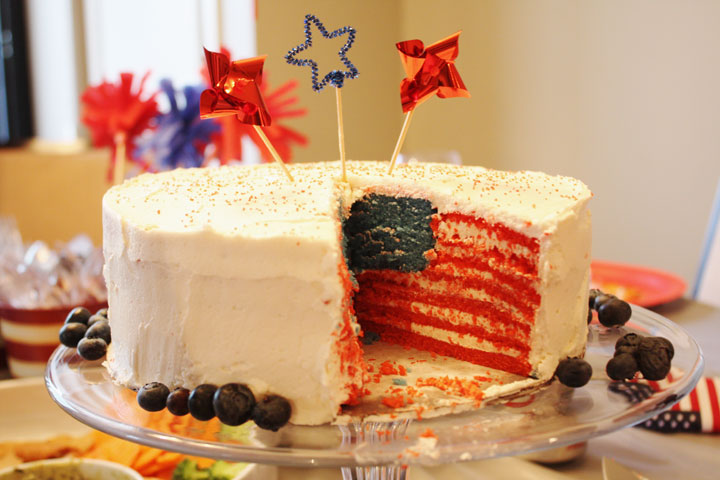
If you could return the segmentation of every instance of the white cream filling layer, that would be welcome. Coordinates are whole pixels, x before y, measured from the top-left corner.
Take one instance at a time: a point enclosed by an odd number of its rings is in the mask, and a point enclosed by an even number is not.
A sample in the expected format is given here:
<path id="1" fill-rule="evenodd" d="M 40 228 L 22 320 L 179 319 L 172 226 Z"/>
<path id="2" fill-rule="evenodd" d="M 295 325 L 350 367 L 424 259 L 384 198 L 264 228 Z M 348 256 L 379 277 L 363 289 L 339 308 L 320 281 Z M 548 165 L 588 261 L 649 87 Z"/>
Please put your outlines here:
<path id="1" fill-rule="evenodd" d="M 521 258 L 532 259 L 534 255 L 528 247 L 505 240 L 498 239 L 496 232 L 490 232 L 485 229 L 481 229 L 474 225 L 463 222 L 452 222 L 440 221 L 438 227 L 438 238 L 451 240 L 456 239 L 463 239 L 463 243 L 466 243 L 468 248 L 470 248 L 482 251 L 494 250 L 507 254 L 514 254 Z"/>
<path id="2" fill-rule="evenodd" d="M 439 328 L 425 325 L 413 324 L 410 331 L 432 339 L 474 350 L 478 350 L 491 353 L 499 353 L 514 357 L 520 354 L 519 350 L 509 347 L 498 348 L 489 341 L 480 339 L 471 335 L 464 335 L 457 332 L 446 330 Z"/>

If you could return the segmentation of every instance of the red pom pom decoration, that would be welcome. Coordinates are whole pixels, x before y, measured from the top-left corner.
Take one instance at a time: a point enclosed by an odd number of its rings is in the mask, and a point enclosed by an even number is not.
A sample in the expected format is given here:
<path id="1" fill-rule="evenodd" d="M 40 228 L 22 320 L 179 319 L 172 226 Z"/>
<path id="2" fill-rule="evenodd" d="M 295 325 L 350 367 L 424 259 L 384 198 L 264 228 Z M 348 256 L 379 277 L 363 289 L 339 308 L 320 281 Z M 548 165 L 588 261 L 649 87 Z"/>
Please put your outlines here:
<path id="1" fill-rule="evenodd" d="M 112 180 L 114 166 L 118 159 L 118 149 L 129 152 L 131 160 L 146 168 L 141 158 L 134 156 L 136 137 L 144 131 L 152 126 L 152 121 L 159 112 L 154 93 L 142 100 L 144 84 L 150 72 L 143 76 L 138 88 L 133 89 L 134 77 L 133 73 L 121 73 L 119 83 L 113 83 L 105 81 L 98 85 L 88 87 L 80 98 L 83 104 L 82 121 L 90 131 L 92 144 L 97 147 L 103 147 L 108 146 L 112 148 L 112 155 L 107 179 Z M 124 157 L 118 160 L 124 163 Z"/>

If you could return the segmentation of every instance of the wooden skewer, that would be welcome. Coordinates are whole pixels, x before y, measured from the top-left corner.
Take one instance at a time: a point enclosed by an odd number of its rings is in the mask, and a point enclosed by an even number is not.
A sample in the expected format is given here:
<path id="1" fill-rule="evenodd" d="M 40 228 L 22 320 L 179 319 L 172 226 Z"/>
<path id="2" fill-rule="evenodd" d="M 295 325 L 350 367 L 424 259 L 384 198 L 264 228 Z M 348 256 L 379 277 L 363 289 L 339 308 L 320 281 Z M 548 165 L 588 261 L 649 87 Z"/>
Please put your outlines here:
<path id="1" fill-rule="evenodd" d="M 346 171 L 346 162 L 345 153 L 344 136 L 343 119 L 342 112 L 341 89 L 336 87 L 335 89 L 336 93 L 337 112 L 338 122 L 338 134 L 340 155 L 342 170 L 342 178 L 343 182 L 347 182 Z"/>
<path id="2" fill-rule="evenodd" d="M 257 133 L 275 160 L 282 168 L 284 172 L 290 181 L 294 181 L 294 180 L 287 167 L 280 157 L 276 150 L 268 139 L 260 125 L 253 125 Z"/>
<path id="3" fill-rule="evenodd" d="M 397 158 L 404 142 L 414 110 L 413 109 L 406 113 L 404 122 L 397 142 L 394 150 L 392 156 L 388 172 L 389 176 L 392 173 L 396 163 Z"/>
<path id="4" fill-rule="evenodd" d="M 126 137 L 124 133 L 117 133 L 114 139 L 115 143 L 115 155 L 113 173 L 113 184 L 118 185 L 124 181 L 126 156 Z"/>

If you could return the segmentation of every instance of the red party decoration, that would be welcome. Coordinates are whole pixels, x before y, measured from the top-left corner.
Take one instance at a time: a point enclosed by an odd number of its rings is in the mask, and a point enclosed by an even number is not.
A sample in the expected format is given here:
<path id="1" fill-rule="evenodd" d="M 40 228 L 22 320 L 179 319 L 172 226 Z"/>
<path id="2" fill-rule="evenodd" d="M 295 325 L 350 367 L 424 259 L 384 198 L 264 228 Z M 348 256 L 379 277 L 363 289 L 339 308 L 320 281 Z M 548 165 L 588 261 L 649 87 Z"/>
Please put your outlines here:
<path id="1" fill-rule="evenodd" d="M 252 125 L 267 126 L 271 125 L 271 119 L 264 102 L 260 89 L 262 81 L 262 73 L 265 56 L 256 57 L 230 62 L 229 56 L 224 53 L 211 52 L 204 48 L 211 88 L 203 91 L 200 100 L 200 115 L 203 119 L 234 115 L 243 123 Z"/>
<path id="2" fill-rule="evenodd" d="M 143 168 L 147 167 L 143 160 L 134 156 L 135 148 L 135 138 L 144 131 L 152 126 L 152 120 L 158 113 L 158 107 L 155 98 L 155 92 L 146 99 L 142 100 L 144 84 L 149 74 L 149 71 L 143 77 L 137 89 L 133 90 L 134 75 L 130 73 L 121 73 L 119 83 L 103 81 L 100 85 L 88 87 L 81 96 L 83 107 L 82 120 L 90 132 L 92 144 L 97 147 L 109 146 L 113 149 L 107 178 L 111 179 L 114 165 L 116 161 L 116 150 L 119 143 L 124 143 L 124 148 L 129 154 L 131 160 L 139 164 Z"/>
<path id="3" fill-rule="evenodd" d="M 400 42 L 396 44 L 407 77 L 401 81 L 401 99 L 403 110 L 406 113 L 412 110 L 418 105 L 436 94 L 439 98 L 458 97 L 471 97 L 453 63 L 458 54 L 458 39 L 460 31 L 426 47 L 421 40 L 411 40 Z"/>
<path id="4" fill-rule="evenodd" d="M 289 163 L 292 159 L 292 149 L 294 145 L 306 146 L 308 142 L 307 137 L 298 131 L 279 123 L 279 119 L 300 117 L 307 114 L 307 109 L 293 107 L 299 100 L 298 96 L 290 94 L 298 85 L 297 80 L 291 80 L 274 89 L 270 85 L 264 72 L 259 83 L 260 95 L 266 102 L 266 109 L 269 116 L 276 121 L 270 126 L 263 129 L 267 137 L 284 161 Z M 253 126 L 243 122 L 242 119 L 227 115 L 218 119 L 221 125 L 221 132 L 213 136 L 212 140 L 216 148 L 216 152 L 221 164 L 226 164 L 231 161 L 242 159 L 242 138 L 247 135 L 257 146 L 264 162 L 272 162 L 273 158 L 256 131 Z M 208 83 L 213 83 L 206 69 L 202 74 Z M 223 47 L 221 51 L 224 58 L 230 58 L 230 52 Z"/>

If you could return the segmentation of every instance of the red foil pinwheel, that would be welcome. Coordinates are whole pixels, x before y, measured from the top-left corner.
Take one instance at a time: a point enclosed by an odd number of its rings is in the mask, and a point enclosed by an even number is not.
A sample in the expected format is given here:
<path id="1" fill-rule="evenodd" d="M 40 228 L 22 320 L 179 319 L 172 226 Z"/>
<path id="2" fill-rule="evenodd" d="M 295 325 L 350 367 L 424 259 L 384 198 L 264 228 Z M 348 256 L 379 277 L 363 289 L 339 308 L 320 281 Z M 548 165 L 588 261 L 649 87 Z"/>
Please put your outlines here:
<path id="1" fill-rule="evenodd" d="M 264 128 L 266 135 L 284 162 L 291 163 L 294 145 L 304 146 L 308 144 L 308 138 L 299 131 L 280 123 L 282 119 L 299 117 L 307 114 L 306 108 L 297 108 L 293 105 L 299 101 L 298 97 L 290 94 L 292 90 L 296 88 L 298 83 L 296 80 L 291 80 L 275 88 L 271 87 L 265 73 L 261 89 L 269 113 L 275 121 L 272 126 Z M 272 162 L 273 158 L 269 151 L 263 147 L 263 143 L 253 126 L 242 123 L 233 117 L 228 116 L 220 119 L 221 131 L 212 137 L 217 150 L 217 154 L 221 164 L 226 164 L 232 160 L 242 159 L 242 138 L 246 136 L 250 138 L 254 144 L 258 146 L 264 162 Z"/>
<path id="2" fill-rule="evenodd" d="M 111 146 L 112 150 L 111 162 L 108 172 L 108 179 L 112 181 L 116 164 L 124 163 L 125 152 L 130 153 L 130 159 L 145 169 L 146 165 L 142 159 L 135 155 L 135 140 L 145 130 L 152 127 L 152 121 L 158 113 L 158 106 L 155 100 L 155 92 L 146 99 L 142 99 L 144 85 L 149 73 L 149 71 L 142 79 L 137 89 L 133 90 L 134 75 L 130 73 L 121 73 L 119 83 L 113 83 L 105 81 L 98 85 L 89 87 L 83 92 L 81 99 L 83 106 L 82 120 L 89 130 L 91 137 L 92 144 L 97 147 Z M 123 178 L 116 178 L 115 183 L 119 182 Z"/>
<path id="3" fill-rule="evenodd" d="M 231 62 L 226 54 L 208 51 L 204 48 L 211 88 L 203 91 L 200 100 L 200 115 L 202 119 L 234 115 L 243 123 L 252 125 L 265 126 L 271 125 L 271 119 L 264 102 L 260 89 L 264 61 L 266 56 L 257 57 Z"/>
<path id="4" fill-rule="evenodd" d="M 290 162 L 292 158 L 292 150 L 294 145 L 306 146 L 308 142 L 307 137 L 298 131 L 280 123 L 281 119 L 300 117 L 307 114 L 307 109 L 295 107 L 300 98 L 291 94 L 298 84 L 297 80 L 291 80 L 275 88 L 271 87 L 267 77 L 267 73 L 263 72 L 259 85 L 261 97 L 265 101 L 267 111 L 274 122 L 270 127 L 264 127 L 265 134 L 284 162 Z M 259 148 L 263 162 L 273 162 L 273 157 L 269 150 L 264 147 L 263 142 L 253 126 L 246 123 L 234 116 L 228 115 L 218 119 L 222 130 L 211 137 L 216 149 L 216 154 L 221 164 L 226 164 L 233 160 L 243 159 L 242 139 L 247 136 Z M 211 83 L 210 75 L 208 70 L 203 70 L 203 76 L 206 82 Z M 221 53 L 227 58 L 231 57 L 228 49 L 222 48 Z"/>
<path id="5" fill-rule="evenodd" d="M 421 40 L 411 40 L 400 42 L 396 44 L 407 77 L 401 83 L 401 99 L 403 111 L 407 113 L 436 93 L 439 98 L 460 97 L 471 97 L 468 92 L 454 64 L 459 51 L 458 44 L 459 32 L 445 38 L 426 47 Z"/>
<path id="6" fill-rule="evenodd" d="M 292 175 L 262 128 L 270 126 L 271 122 L 271 117 L 267 110 L 261 93 L 262 72 L 265 56 L 258 57 L 230 62 L 229 56 L 224 53 L 211 52 L 204 48 L 211 88 L 202 92 L 200 100 L 200 117 L 204 119 L 233 115 L 243 124 L 252 125 L 255 132 L 289 180 L 293 181 Z"/>

